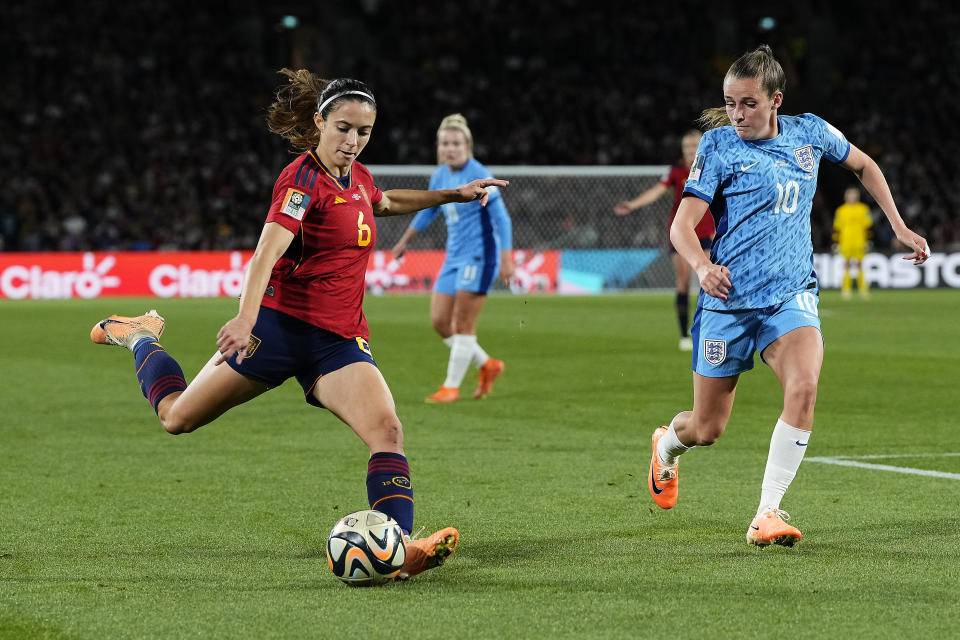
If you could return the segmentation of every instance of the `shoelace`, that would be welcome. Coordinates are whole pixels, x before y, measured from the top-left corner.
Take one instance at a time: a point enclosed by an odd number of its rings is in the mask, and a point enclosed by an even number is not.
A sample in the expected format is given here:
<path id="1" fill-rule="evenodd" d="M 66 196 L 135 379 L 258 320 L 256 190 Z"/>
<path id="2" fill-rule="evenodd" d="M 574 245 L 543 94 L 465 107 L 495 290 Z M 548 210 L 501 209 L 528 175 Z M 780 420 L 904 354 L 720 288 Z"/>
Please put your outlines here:
<path id="1" fill-rule="evenodd" d="M 411 535 L 407 535 L 405 542 L 409 542 L 418 539 L 425 529 L 425 525 L 422 525 L 416 532 Z"/>
<path id="2" fill-rule="evenodd" d="M 662 461 L 659 461 L 661 466 L 660 471 L 658 478 L 661 482 L 671 480 L 677 476 L 677 464 L 670 466 L 665 465 Z"/>

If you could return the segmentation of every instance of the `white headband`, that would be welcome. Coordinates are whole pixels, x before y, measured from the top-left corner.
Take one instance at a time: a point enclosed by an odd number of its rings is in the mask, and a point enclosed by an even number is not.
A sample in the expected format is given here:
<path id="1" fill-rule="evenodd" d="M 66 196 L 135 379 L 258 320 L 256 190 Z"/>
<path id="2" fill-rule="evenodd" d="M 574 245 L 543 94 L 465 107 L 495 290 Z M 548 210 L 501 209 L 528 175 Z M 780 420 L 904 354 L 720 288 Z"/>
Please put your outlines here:
<path id="1" fill-rule="evenodd" d="M 318 106 L 317 112 L 322 115 L 322 112 L 325 107 L 335 100 L 347 95 L 353 94 L 363 96 L 370 100 L 371 102 L 376 103 L 373 97 L 367 93 L 357 90 L 348 90 L 336 94 L 326 100 Z"/>

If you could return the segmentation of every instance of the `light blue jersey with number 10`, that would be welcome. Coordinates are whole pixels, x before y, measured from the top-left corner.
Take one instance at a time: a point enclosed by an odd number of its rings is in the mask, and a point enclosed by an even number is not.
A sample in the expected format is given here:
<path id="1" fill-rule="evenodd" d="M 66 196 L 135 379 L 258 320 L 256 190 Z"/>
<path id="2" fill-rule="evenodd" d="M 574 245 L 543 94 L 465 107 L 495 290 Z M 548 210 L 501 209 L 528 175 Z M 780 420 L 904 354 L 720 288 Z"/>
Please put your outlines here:
<path id="1" fill-rule="evenodd" d="M 813 262 L 810 216 L 821 156 L 834 163 L 843 162 L 849 154 L 850 144 L 840 131 L 812 113 L 796 116 L 778 116 L 779 134 L 769 140 L 742 140 L 731 126 L 720 127 L 706 132 L 701 140 L 684 192 L 707 201 L 717 221 L 717 232 L 711 254 L 712 262 L 730 268 L 732 289 L 726 300 L 701 294 L 700 305 L 705 309 L 723 311 L 766 308 L 818 287 Z"/>

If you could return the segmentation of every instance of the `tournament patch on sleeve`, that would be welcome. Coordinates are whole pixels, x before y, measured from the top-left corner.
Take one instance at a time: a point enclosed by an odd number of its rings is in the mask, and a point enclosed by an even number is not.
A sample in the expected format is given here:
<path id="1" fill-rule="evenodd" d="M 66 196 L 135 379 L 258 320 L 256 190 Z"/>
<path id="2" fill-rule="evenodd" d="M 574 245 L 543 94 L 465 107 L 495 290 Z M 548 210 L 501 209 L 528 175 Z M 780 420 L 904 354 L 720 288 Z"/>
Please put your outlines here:
<path id="1" fill-rule="evenodd" d="M 281 212 L 299 221 L 303 219 L 310 201 L 310 196 L 305 193 L 289 187 L 281 205 Z"/>
<path id="2" fill-rule="evenodd" d="M 688 179 L 692 181 L 697 181 L 701 176 L 701 174 L 705 161 L 704 155 L 697 154 L 691 166 Z"/>

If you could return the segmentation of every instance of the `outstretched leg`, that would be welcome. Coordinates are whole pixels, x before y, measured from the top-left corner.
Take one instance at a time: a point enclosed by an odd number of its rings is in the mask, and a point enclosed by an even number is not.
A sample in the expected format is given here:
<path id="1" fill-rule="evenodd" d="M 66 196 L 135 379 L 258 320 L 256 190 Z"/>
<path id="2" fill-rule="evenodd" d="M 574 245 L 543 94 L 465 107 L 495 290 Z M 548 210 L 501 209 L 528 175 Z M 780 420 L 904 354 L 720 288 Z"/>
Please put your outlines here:
<path id="1" fill-rule="evenodd" d="M 159 341 L 165 327 L 165 320 L 152 310 L 140 317 L 112 316 L 96 324 L 91 331 L 91 340 L 96 343 L 125 347 L 134 353 L 136 375 L 143 394 L 151 404 L 165 429 L 172 434 L 189 432 L 211 421 L 230 408 L 248 400 L 269 389 L 267 385 L 250 380 L 224 365 L 216 366 L 213 357 L 188 386 L 185 381 L 181 367 L 166 351 Z"/>
<path id="2" fill-rule="evenodd" d="M 396 414 L 393 398 L 382 375 L 377 367 L 367 362 L 355 362 L 321 377 L 312 392 L 317 400 L 353 429 L 369 448 L 371 453 L 367 474 L 367 489 L 370 508 L 382 511 L 396 520 L 407 535 L 407 557 L 398 579 L 406 579 L 423 571 L 440 565 L 455 549 L 459 541 L 459 533 L 453 527 L 446 527 L 427 537 L 415 540 L 408 538 L 413 529 L 414 513 L 414 498 L 408 463 L 404 454 L 402 426 Z"/>

